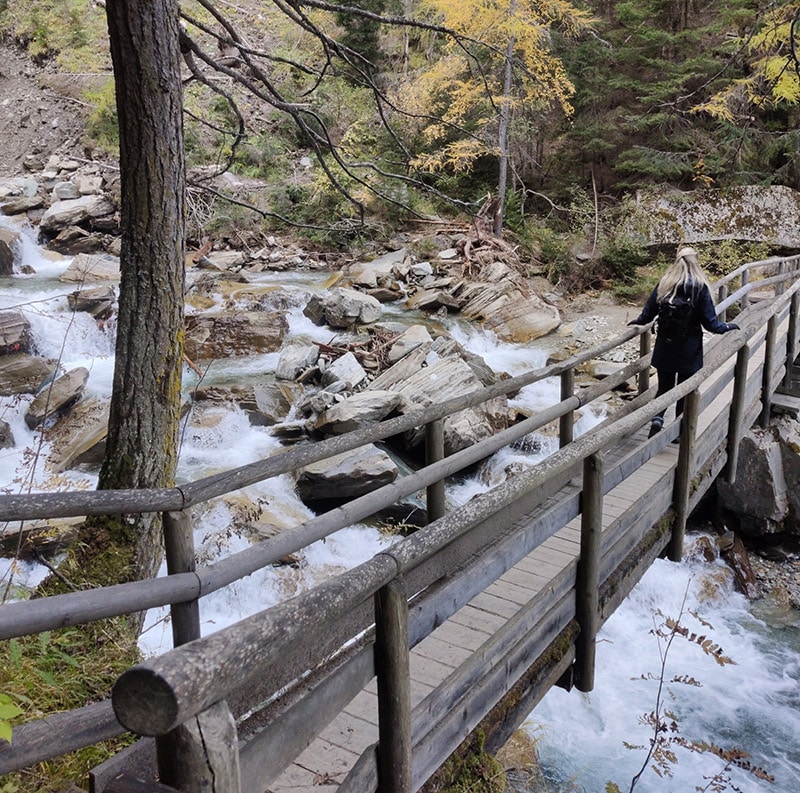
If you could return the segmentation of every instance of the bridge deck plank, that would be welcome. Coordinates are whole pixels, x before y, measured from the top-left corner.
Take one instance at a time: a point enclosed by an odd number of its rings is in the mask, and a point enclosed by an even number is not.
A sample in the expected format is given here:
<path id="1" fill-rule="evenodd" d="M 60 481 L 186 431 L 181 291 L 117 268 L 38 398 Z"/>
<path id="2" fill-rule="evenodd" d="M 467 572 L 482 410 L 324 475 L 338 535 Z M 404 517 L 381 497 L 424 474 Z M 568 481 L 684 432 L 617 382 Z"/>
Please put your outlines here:
<path id="1" fill-rule="evenodd" d="M 475 597 L 471 602 L 472 606 L 481 611 L 493 616 L 505 617 L 507 619 L 514 615 L 518 610 L 518 605 L 494 592 L 484 591 Z"/>
<path id="2" fill-rule="evenodd" d="M 410 665 L 410 672 L 412 681 L 429 686 L 434 687 L 440 683 L 452 672 L 453 667 L 439 662 L 438 660 L 423 656 L 417 653 L 413 653 Z M 412 701 L 414 696 L 412 691 Z"/>
<path id="3" fill-rule="evenodd" d="M 415 648 L 414 652 L 429 659 L 438 661 L 443 664 L 450 666 L 453 669 L 457 668 L 468 654 L 463 648 L 449 643 L 438 638 L 435 632 L 427 637 Z"/>
<path id="4" fill-rule="evenodd" d="M 483 631 L 490 635 L 503 626 L 507 620 L 500 616 L 489 613 L 470 604 L 453 615 L 450 619 L 454 624 Z"/>
<path id="5" fill-rule="evenodd" d="M 360 754 L 365 746 L 378 740 L 377 718 L 369 721 L 356 714 L 348 714 L 348 718 L 338 717 L 320 733 L 320 738 L 327 741 L 333 745 L 353 753 Z"/>
<path id="6" fill-rule="evenodd" d="M 316 784 L 325 784 L 326 780 L 346 775 L 359 756 L 356 752 L 337 746 L 323 739 L 318 738 L 305 750 L 297 757 L 296 765 L 312 773 L 317 780 Z"/>
<path id="7" fill-rule="evenodd" d="M 438 640 L 446 643 L 454 647 L 468 651 L 468 654 L 478 649 L 484 641 L 492 635 L 491 631 L 479 630 L 474 627 L 456 624 L 452 619 L 448 619 L 435 631 L 435 635 Z"/>

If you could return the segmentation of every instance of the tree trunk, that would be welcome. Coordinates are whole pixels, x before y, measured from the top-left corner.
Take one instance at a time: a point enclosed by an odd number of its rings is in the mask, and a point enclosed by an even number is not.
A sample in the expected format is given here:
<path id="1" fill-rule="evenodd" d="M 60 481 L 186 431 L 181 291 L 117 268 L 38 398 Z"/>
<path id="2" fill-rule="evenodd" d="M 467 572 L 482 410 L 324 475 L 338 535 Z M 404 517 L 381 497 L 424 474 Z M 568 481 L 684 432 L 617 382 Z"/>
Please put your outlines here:
<path id="1" fill-rule="evenodd" d="M 167 487 L 173 484 L 177 456 L 183 332 L 185 241 L 185 167 L 183 142 L 178 3 L 174 0 L 107 0 L 107 17 L 115 81 L 120 138 L 121 206 L 121 276 L 115 370 L 106 451 L 99 478 L 99 489 Z M 129 578 L 143 578 L 156 574 L 161 546 L 159 515 L 143 515 L 111 527 L 112 541 L 126 543 L 132 552 Z"/>
<path id="2" fill-rule="evenodd" d="M 500 108 L 500 116 L 498 138 L 498 146 L 500 154 L 498 188 L 498 209 L 493 224 L 493 231 L 496 236 L 501 236 L 504 221 L 508 178 L 509 147 L 508 140 L 509 117 L 511 112 L 512 68 L 513 53 L 515 45 L 515 39 L 512 35 L 508 41 L 504 64 L 504 73 L 503 96 Z M 516 12 L 516 0 L 512 0 L 509 11 L 510 16 L 514 16 Z"/>

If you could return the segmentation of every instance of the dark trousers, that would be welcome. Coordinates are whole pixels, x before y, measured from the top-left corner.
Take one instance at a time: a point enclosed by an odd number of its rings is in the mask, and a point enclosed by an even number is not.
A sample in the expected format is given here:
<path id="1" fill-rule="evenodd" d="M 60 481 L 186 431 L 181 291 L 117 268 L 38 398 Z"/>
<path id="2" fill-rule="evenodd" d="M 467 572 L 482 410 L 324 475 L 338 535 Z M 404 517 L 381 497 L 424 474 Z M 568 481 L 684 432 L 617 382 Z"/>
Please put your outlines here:
<path id="1" fill-rule="evenodd" d="M 658 368 L 657 371 L 658 384 L 656 398 L 666 393 L 677 385 L 683 382 L 693 375 L 690 373 L 680 373 Z M 676 404 L 676 418 L 682 414 L 684 400 L 681 397 Z M 665 410 L 658 415 L 663 421 Z"/>

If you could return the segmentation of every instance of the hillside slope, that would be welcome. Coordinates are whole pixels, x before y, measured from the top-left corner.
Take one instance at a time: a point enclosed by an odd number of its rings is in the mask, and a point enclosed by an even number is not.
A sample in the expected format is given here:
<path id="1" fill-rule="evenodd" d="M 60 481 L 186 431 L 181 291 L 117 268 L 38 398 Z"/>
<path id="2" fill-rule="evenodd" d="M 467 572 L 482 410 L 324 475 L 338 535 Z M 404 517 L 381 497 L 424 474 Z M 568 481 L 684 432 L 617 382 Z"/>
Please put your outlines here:
<path id="1" fill-rule="evenodd" d="M 69 79 L 37 66 L 24 53 L 9 43 L 0 41 L 0 137 L 0 176 L 13 176 L 23 174 L 25 157 L 34 156 L 45 162 L 50 154 L 58 154 L 85 157 L 80 141 L 88 107 L 85 103 L 68 95 Z"/>

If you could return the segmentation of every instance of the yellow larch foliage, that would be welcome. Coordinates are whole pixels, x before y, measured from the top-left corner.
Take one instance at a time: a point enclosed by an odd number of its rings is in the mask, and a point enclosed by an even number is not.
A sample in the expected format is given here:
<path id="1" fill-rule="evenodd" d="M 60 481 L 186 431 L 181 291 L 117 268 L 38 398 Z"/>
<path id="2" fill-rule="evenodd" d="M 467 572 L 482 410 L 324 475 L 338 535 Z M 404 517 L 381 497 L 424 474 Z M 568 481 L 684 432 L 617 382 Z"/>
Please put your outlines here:
<path id="1" fill-rule="evenodd" d="M 759 28 L 748 42 L 747 51 L 750 57 L 750 74 L 745 78 L 735 81 L 705 103 L 696 107 L 694 111 L 704 111 L 723 121 L 735 122 L 737 115 L 748 116 L 748 107 L 767 107 L 785 103 L 793 105 L 800 103 L 800 64 L 797 59 L 800 54 L 800 2 L 790 0 L 790 2 L 776 3 L 766 11 Z"/>
<path id="2" fill-rule="evenodd" d="M 552 52 L 551 37 L 554 30 L 565 36 L 576 36 L 589 29 L 590 17 L 563 0 L 422 0 L 420 10 L 464 38 L 446 43 L 442 54 L 398 91 L 398 103 L 408 112 L 417 116 L 418 131 L 427 145 L 440 148 L 426 151 L 412 163 L 416 167 L 431 170 L 446 168 L 463 172 L 479 155 L 497 152 L 496 142 L 491 139 L 501 104 L 512 110 L 521 103 L 544 110 L 555 106 L 568 116 L 572 113 L 570 99 L 574 91 L 561 62 Z M 508 43 L 513 42 L 514 86 L 511 96 L 503 96 L 503 73 Z"/>

